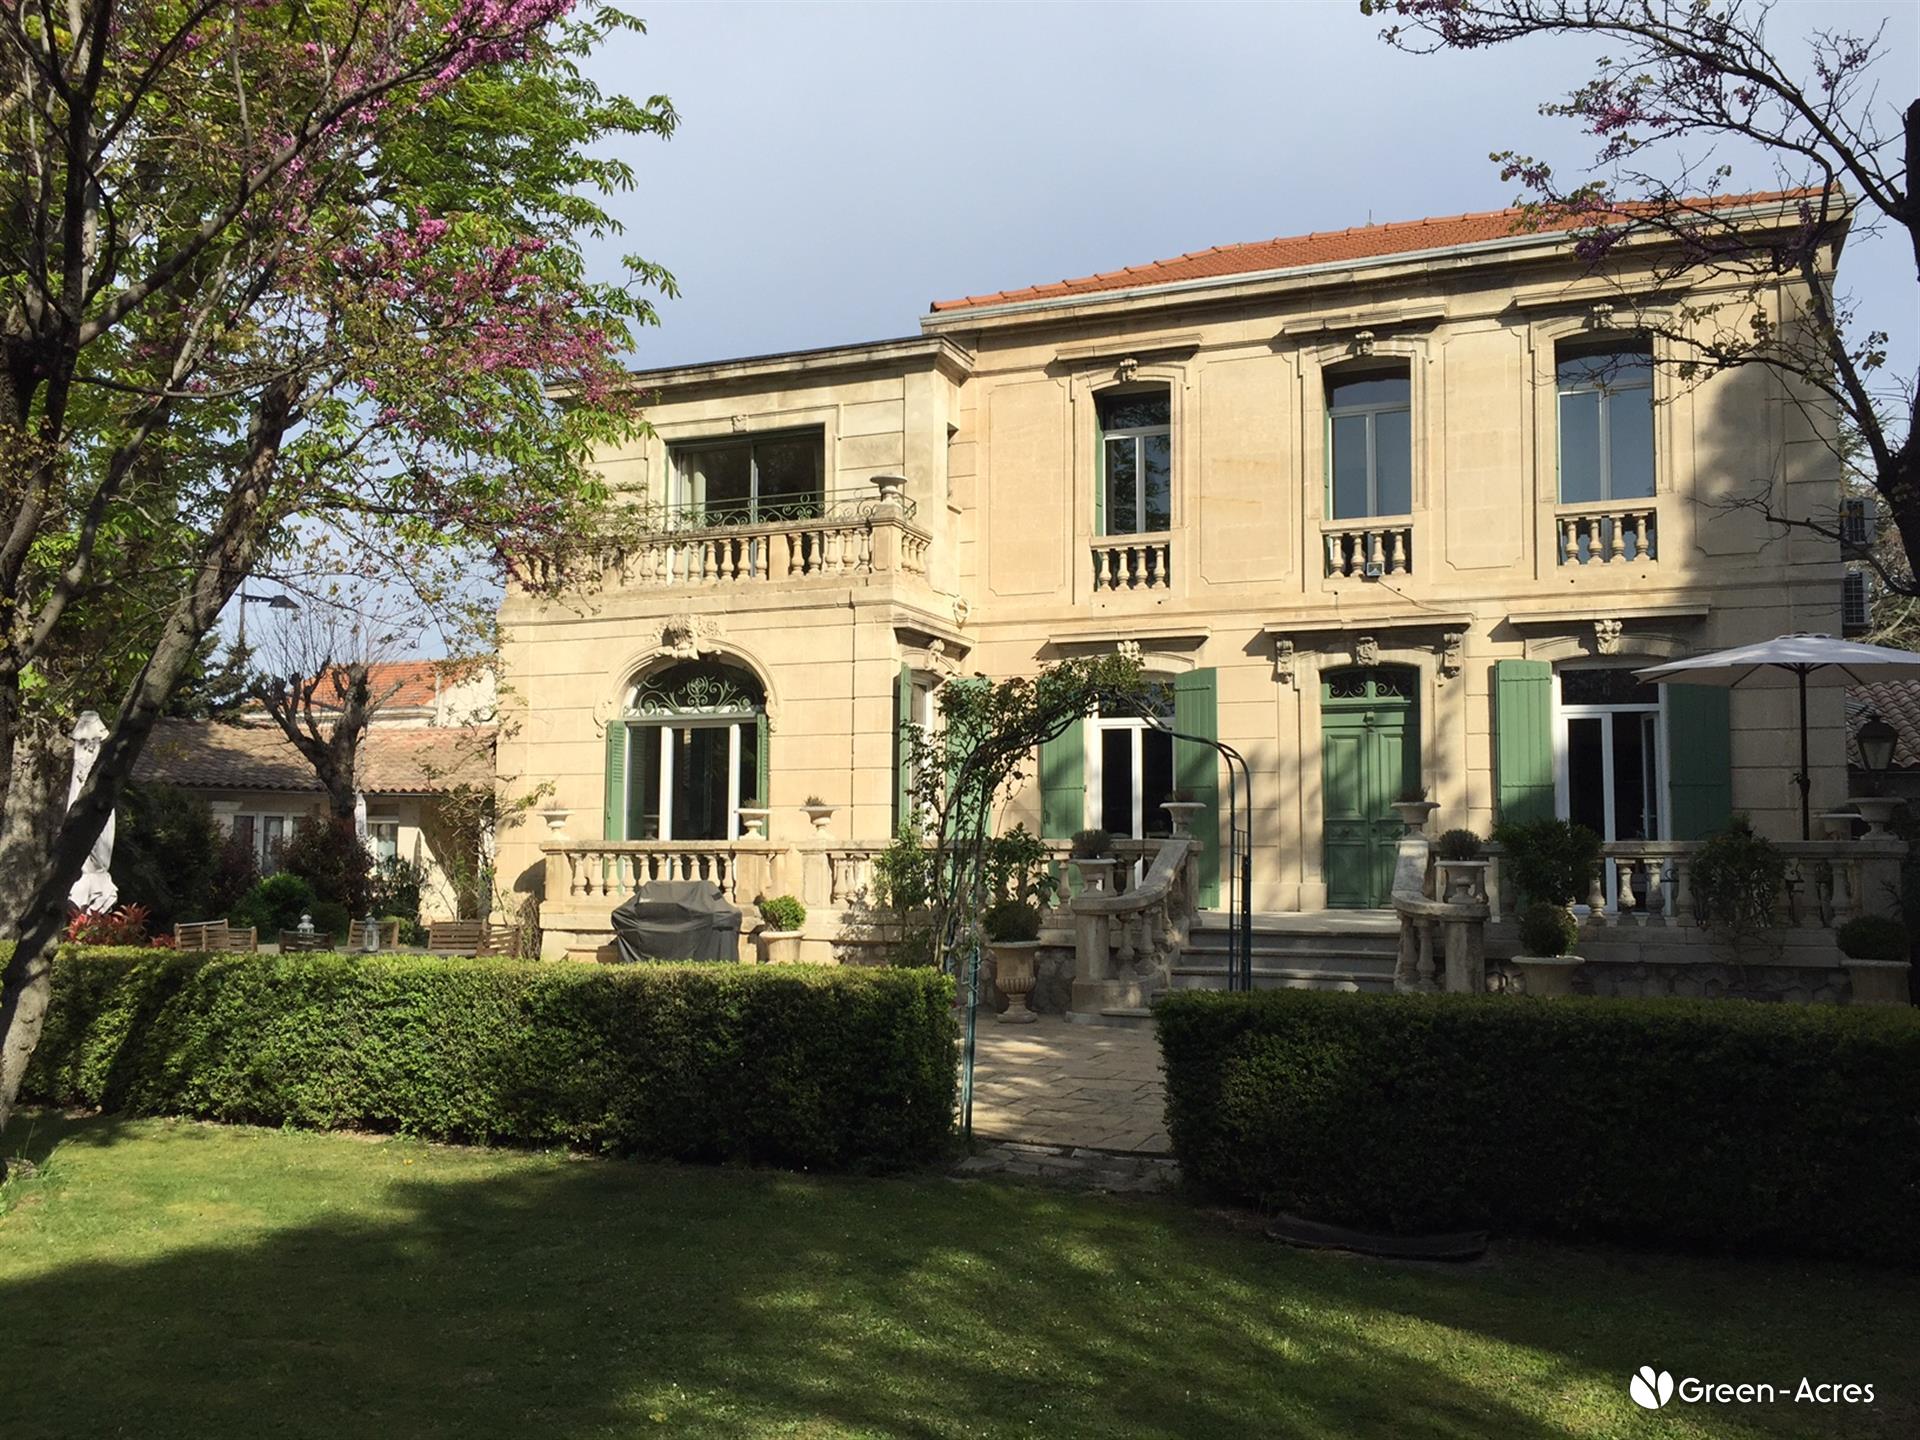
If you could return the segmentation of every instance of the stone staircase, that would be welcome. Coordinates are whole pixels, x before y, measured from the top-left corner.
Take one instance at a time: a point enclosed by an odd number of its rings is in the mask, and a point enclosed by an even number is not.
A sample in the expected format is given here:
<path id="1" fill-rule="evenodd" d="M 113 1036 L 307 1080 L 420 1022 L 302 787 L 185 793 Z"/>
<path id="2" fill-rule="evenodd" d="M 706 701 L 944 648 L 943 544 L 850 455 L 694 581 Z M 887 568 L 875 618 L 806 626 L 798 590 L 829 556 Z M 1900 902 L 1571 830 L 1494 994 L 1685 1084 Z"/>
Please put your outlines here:
<path id="1" fill-rule="evenodd" d="M 1343 991 L 1390 992 L 1399 941 L 1399 921 L 1393 911 L 1325 911 L 1302 914 L 1256 914 L 1253 918 L 1253 982 L 1256 989 L 1301 988 Z M 1229 944 L 1228 916 L 1222 911 L 1202 911 L 1192 922 L 1188 943 L 1171 969 L 1173 988 L 1225 989 Z"/>

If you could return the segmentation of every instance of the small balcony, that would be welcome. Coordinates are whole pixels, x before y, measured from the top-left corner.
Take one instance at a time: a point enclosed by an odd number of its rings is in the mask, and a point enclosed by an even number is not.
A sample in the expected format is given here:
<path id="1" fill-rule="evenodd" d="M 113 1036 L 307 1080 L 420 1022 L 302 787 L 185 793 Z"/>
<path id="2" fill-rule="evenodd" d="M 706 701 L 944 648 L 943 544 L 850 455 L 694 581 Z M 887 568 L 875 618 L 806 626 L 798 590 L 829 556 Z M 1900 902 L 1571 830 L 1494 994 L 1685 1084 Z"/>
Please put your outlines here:
<path id="1" fill-rule="evenodd" d="M 1325 575 L 1329 578 L 1377 578 L 1410 575 L 1414 568 L 1414 535 L 1412 521 L 1402 516 L 1329 521 L 1321 525 L 1325 558 Z"/>
<path id="2" fill-rule="evenodd" d="M 1091 545 L 1092 584 L 1096 594 L 1143 590 L 1164 592 L 1171 588 L 1170 554 L 1171 535 L 1163 533 L 1095 537 Z"/>
<path id="3" fill-rule="evenodd" d="M 1629 566 L 1653 563 L 1658 553 L 1658 511 L 1652 499 L 1619 502 L 1589 502 L 1558 507 L 1555 517 L 1557 558 L 1561 566 L 1576 565 Z"/>

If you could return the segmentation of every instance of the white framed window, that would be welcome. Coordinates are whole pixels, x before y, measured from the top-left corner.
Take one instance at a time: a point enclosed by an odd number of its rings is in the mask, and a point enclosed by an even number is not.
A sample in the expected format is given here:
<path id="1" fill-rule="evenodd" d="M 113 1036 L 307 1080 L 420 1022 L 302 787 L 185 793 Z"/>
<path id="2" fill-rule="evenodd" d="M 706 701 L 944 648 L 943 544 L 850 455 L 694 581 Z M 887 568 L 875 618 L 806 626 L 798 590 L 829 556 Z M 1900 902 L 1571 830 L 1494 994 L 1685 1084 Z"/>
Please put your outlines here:
<path id="1" fill-rule="evenodd" d="M 1408 516 L 1412 509 L 1411 383 L 1408 371 L 1334 372 L 1327 377 L 1329 518 L 1336 520 Z"/>
<path id="2" fill-rule="evenodd" d="M 696 661 L 677 664 L 636 684 L 628 699 L 625 726 L 625 838 L 640 840 L 734 840 L 741 836 L 740 806 L 765 803 L 759 793 L 765 723 L 765 694 L 753 676 L 721 663 Z"/>
<path id="3" fill-rule="evenodd" d="M 368 845 L 376 861 L 386 861 L 396 859 L 399 853 L 398 841 L 399 825 L 397 821 L 370 820 L 368 824 Z"/>
<path id="4" fill-rule="evenodd" d="M 1099 530 L 1103 536 L 1166 532 L 1171 529 L 1172 464 L 1170 391 L 1164 387 L 1105 393 L 1096 398 L 1100 433 Z"/>
<path id="5" fill-rule="evenodd" d="M 1556 809 L 1560 817 L 1587 826 L 1607 842 L 1672 838 L 1667 804 L 1669 768 L 1664 687 L 1639 681 L 1628 667 L 1566 667 L 1555 675 Z M 1603 888 L 1609 909 L 1619 905 L 1618 864 L 1609 859 L 1603 867 Z"/>
<path id="6" fill-rule="evenodd" d="M 1603 347 L 1562 345 L 1557 352 L 1559 501 L 1566 504 L 1651 498 L 1655 493 L 1655 448 L 1653 418 L 1653 362 L 1650 348 L 1643 340 Z"/>
<path id="7" fill-rule="evenodd" d="M 279 856 L 292 835 L 300 816 L 292 813 L 255 811 L 234 814 L 231 835 L 252 853 L 256 867 L 261 874 L 270 874 L 278 869 Z"/>

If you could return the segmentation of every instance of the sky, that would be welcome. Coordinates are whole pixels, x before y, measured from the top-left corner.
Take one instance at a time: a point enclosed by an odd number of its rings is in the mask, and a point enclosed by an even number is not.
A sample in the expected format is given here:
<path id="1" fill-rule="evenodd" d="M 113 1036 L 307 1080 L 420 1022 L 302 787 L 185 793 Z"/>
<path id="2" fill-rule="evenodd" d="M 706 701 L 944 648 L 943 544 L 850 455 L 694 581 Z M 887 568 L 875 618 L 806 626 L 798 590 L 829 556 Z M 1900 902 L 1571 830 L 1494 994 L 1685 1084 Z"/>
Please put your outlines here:
<path id="1" fill-rule="evenodd" d="M 1579 42 L 1527 42 L 1487 52 L 1414 57 L 1389 49 L 1354 0 L 1302 0 L 1274 5 L 628 3 L 646 19 L 648 34 L 617 36 L 588 66 L 603 89 L 670 95 L 683 121 L 674 138 L 626 144 L 639 186 L 611 203 L 628 234 L 596 255 L 599 274 L 612 279 L 622 250 L 668 267 L 684 293 L 661 305 L 662 327 L 642 334 L 633 358 L 643 367 L 914 334 L 929 301 L 1091 273 L 1218 245 L 1367 223 L 1503 207 L 1516 197 L 1487 155 L 1516 148 L 1574 174 L 1593 150 L 1571 123 L 1538 116 L 1537 106 L 1579 83 L 1595 50 Z M 1786 0 L 1771 23 L 1775 51 L 1798 56 L 1797 37 L 1813 26 L 1863 30 L 1887 20 L 1884 93 L 1901 104 L 1920 94 L 1920 6 L 1895 0 Z M 1901 247 L 1883 238 L 1849 246 L 1841 277 L 1897 332 L 1895 363 L 1913 368 L 1920 297 Z M 1746 156 L 1732 188 L 1768 189 L 1772 170 Z"/>

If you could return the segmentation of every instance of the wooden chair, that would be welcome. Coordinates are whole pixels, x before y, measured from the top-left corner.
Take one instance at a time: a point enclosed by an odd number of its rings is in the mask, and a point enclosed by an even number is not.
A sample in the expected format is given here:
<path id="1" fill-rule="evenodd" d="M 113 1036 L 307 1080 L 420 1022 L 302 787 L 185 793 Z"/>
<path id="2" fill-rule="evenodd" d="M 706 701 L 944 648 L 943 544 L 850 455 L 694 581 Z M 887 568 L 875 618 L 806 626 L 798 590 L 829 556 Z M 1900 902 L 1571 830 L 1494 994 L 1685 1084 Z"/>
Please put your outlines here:
<path id="1" fill-rule="evenodd" d="M 492 938 L 488 922 L 481 920 L 457 920 L 453 921 L 433 921 L 428 928 L 428 953 L 432 955 L 459 956 L 482 956 L 491 953 Z"/>

